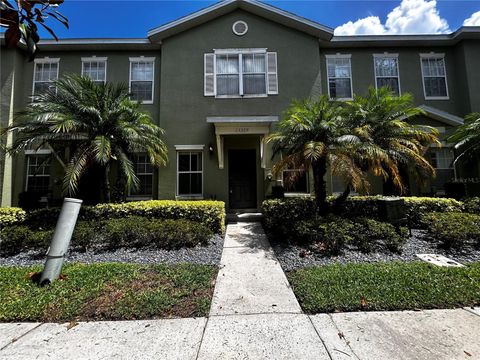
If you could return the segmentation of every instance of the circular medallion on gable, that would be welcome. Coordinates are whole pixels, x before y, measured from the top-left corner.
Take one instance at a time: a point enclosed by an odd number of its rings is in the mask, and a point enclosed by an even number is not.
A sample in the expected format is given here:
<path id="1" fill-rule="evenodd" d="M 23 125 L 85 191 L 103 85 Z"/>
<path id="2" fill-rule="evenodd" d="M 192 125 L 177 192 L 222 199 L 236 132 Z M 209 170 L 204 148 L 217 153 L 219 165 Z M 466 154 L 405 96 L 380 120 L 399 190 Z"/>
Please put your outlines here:
<path id="1" fill-rule="evenodd" d="M 248 30 L 248 26 L 246 22 L 242 21 L 237 21 L 233 24 L 232 29 L 235 35 L 242 36 L 246 34 Z"/>

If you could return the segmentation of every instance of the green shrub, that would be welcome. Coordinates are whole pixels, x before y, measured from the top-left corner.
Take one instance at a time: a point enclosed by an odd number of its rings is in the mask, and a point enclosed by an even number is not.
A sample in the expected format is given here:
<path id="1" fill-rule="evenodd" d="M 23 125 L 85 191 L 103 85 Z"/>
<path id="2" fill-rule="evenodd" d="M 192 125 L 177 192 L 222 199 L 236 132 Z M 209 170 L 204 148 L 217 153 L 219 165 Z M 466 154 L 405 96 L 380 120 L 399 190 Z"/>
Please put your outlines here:
<path id="1" fill-rule="evenodd" d="M 472 197 L 474 198 L 469 198 L 464 200 L 464 205 L 463 210 L 468 213 L 476 214 L 480 214 L 480 197 Z"/>
<path id="2" fill-rule="evenodd" d="M 331 254 L 339 254 L 343 248 L 345 244 L 352 241 L 355 230 L 354 224 L 347 219 L 330 217 L 326 218 L 318 218 L 307 221 L 300 221 L 295 224 L 294 229 L 297 236 L 297 240 L 304 243 L 313 244 L 314 249 L 322 253 Z"/>
<path id="3" fill-rule="evenodd" d="M 6 226 L 21 223 L 25 220 L 26 214 L 26 213 L 23 209 L 14 207 L 4 207 L 0 208 L 0 229 Z"/>
<path id="4" fill-rule="evenodd" d="M 161 220 L 170 219 L 183 219 L 198 222 L 206 226 L 212 231 L 216 233 L 223 233 L 225 229 L 225 207 L 223 202 L 217 201 L 185 201 L 163 200 L 152 200 L 150 201 L 145 201 L 110 204 L 101 204 L 94 206 L 85 206 L 81 208 L 79 218 L 80 220 L 91 221 L 99 221 L 117 218 L 124 218 L 130 216 L 138 216 Z M 58 217 L 60 212 L 59 208 L 38 209 L 28 214 L 26 223 L 33 227 L 54 226 Z"/>
<path id="5" fill-rule="evenodd" d="M 26 226 L 22 225 L 14 225 L 7 227 L 3 228 L 0 232 L 0 255 L 13 255 L 19 253 L 25 247 L 27 239 L 31 237 L 33 232 Z"/>
<path id="6" fill-rule="evenodd" d="M 427 225 L 427 231 L 431 238 L 439 242 L 442 247 L 449 249 L 451 248 L 460 249 L 466 246 L 476 245 L 480 245 L 480 215 L 464 213 L 458 213 L 432 213 L 425 216 L 425 221 Z"/>
<path id="7" fill-rule="evenodd" d="M 353 244 L 357 246 L 362 252 L 370 252 L 375 249 L 386 250 L 399 253 L 407 240 L 408 232 L 407 228 L 400 228 L 398 233 L 396 228 L 391 223 L 381 222 L 373 219 L 365 218 L 358 218 L 353 221 L 355 222 L 353 238 Z"/>
<path id="8" fill-rule="evenodd" d="M 416 228 L 425 228 L 426 224 L 423 219 L 429 213 L 434 212 L 438 212 L 442 213 L 447 212 L 458 212 L 462 211 L 463 203 L 457 200 L 449 198 L 414 197 L 404 197 L 405 203 L 407 210 L 407 214 L 411 227 Z"/>

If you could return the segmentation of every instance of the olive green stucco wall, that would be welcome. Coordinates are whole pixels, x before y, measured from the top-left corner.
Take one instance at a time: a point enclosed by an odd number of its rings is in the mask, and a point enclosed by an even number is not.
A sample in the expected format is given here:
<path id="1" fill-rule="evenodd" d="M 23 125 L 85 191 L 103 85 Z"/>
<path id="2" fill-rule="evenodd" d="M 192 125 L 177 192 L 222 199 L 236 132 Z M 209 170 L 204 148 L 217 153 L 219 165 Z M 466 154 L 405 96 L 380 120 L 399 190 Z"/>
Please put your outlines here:
<path id="1" fill-rule="evenodd" d="M 37 57 L 60 58 L 59 69 L 60 76 L 67 73 L 81 73 L 82 57 L 107 57 L 107 81 L 129 83 L 129 57 L 155 57 L 154 103 L 143 107 L 151 113 L 153 120 L 166 130 L 165 140 L 169 151 L 169 164 L 155 173 L 153 198 L 176 198 L 176 154 L 175 145 L 204 145 L 204 197 L 228 201 L 228 149 L 253 148 L 257 153 L 257 198 L 259 202 L 269 193 L 272 183 L 265 178 L 271 169 L 270 152 L 267 147 L 266 169 L 262 169 L 260 162 L 260 136 L 246 136 L 236 135 L 226 136 L 224 146 L 225 168 L 219 170 L 214 125 L 206 122 L 208 116 L 281 116 L 292 100 L 328 94 L 325 54 L 351 54 L 353 93 L 365 94 L 369 86 L 375 86 L 373 55 L 385 52 L 399 54 L 399 67 L 401 91 L 412 93 L 416 104 L 424 104 L 461 117 L 473 111 L 480 111 L 480 40 L 463 40 L 453 46 L 388 47 L 323 48 L 317 38 L 257 16 L 243 10 L 236 10 L 208 22 L 163 40 L 160 50 L 153 50 L 159 46 L 152 43 L 152 50 L 81 50 L 81 46 L 74 46 L 68 51 L 41 51 Z M 260 98 L 219 99 L 204 96 L 204 54 L 227 48 L 263 48 L 277 53 L 278 73 L 278 94 Z M 34 64 L 27 62 L 19 51 L 6 49 L 2 46 L 0 54 L 1 68 L 1 126 L 8 125 L 10 110 L 10 96 L 14 93 L 14 110 L 18 111 L 31 99 Z M 419 53 L 445 53 L 449 100 L 425 100 Z M 4 176 L 5 163 L 3 152 L 0 157 L 0 185 L 4 192 L 8 190 L 2 182 L 5 177 L 11 185 L 11 203 L 17 204 L 18 195 L 25 188 L 25 156 L 16 156 L 7 172 L 12 176 Z M 60 196 L 61 170 L 57 164 L 53 170 L 51 181 L 54 196 Z M 237 36 L 232 31 L 232 24 L 238 20 L 246 21 L 249 29 L 245 36 Z M 440 122 L 425 118 L 417 121 L 451 131 L 450 127 Z M 372 193 L 382 192 L 382 183 L 375 178 Z M 469 176 L 479 176 L 477 171 L 464 173 Z M 214 149 L 212 154 L 208 149 L 210 144 Z M 327 175 L 328 187 L 332 186 Z"/>
<path id="2" fill-rule="evenodd" d="M 170 161 L 167 167 L 160 170 L 159 181 L 159 196 L 163 198 L 171 198 L 175 196 L 176 176 L 176 154 L 174 145 L 205 145 L 206 150 L 211 143 L 215 149 L 214 156 L 209 155 L 207 149 L 204 153 L 205 166 L 204 173 L 204 195 L 228 202 L 228 156 L 225 157 L 225 169 L 219 169 L 218 164 L 214 125 L 206 122 L 207 116 L 280 116 L 294 98 L 304 98 L 319 94 L 319 57 L 318 40 L 310 36 L 277 24 L 243 11 L 236 11 L 222 17 L 168 39 L 162 43 L 162 51 L 160 124 L 166 130 Z M 204 54 L 222 48 L 265 48 L 269 51 L 277 52 L 279 95 L 271 95 L 265 98 L 219 99 L 204 96 Z M 259 154 L 259 137 L 253 138 L 234 135 L 226 138 L 224 149 L 226 155 L 231 148 L 255 148 Z M 257 198 L 261 201 L 265 188 L 269 185 L 263 180 L 265 173 L 260 167 L 258 155 L 257 160 L 258 191 Z M 232 31 L 232 24 L 238 20 L 245 20 L 249 28 L 247 35 L 237 36 Z"/>

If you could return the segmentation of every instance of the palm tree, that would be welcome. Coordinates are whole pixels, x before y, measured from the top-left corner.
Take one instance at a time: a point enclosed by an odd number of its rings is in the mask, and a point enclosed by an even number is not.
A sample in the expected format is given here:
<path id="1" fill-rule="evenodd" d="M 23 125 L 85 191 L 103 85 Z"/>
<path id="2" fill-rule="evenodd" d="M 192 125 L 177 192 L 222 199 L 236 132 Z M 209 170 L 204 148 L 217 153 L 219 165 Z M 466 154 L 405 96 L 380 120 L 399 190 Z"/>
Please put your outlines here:
<path id="1" fill-rule="evenodd" d="M 388 88 L 375 89 L 371 87 L 366 96 L 355 96 L 353 101 L 349 103 L 350 112 L 349 121 L 355 135 L 360 139 L 361 143 L 357 147 L 356 159 L 357 165 L 365 171 L 371 171 L 374 175 L 383 177 L 385 181 L 390 180 L 400 193 L 404 193 L 406 189 L 405 179 L 401 176 L 401 168 L 407 168 L 417 181 L 422 182 L 435 176 L 435 170 L 425 157 L 426 152 L 431 144 L 441 145 L 438 139 L 438 131 L 433 127 L 421 125 L 412 125 L 406 120 L 424 114 L 421 109 L 414 106 L 412 95 L 407 93 L 397 96 Z M 347 194 L 349 190 L 347 186 Z"/>
<path id="2" fill-rule="evenodd" d="M 139 103 L 130 100 L 128 88 L 124 85 L 114 85 L 110 83 L 97 84 L 89 78 L 77 75 L 68 75 L 55 82 L 56 88 L 51 88 L 39 96 L 22 111 L 18 115 L 13 125 L 3 131 L 15 132 L 15 140 L 8 152 L 15 154 L 29 148 L 49 147 L 53 152 L 54 156 L 64 168 L 63 191 L 73 196 L 77 191 L 81 177 L 90 169 L 97 167 L 103 170 L 103 201 L 110 202 L 110 172 L 112 164 L 117 164 L 121 174 L 125 177 L 127 186 L 134 189 L 138 187 L 139 181 L 135 173 L 131 158 L 134 153 L 147 153 L 151 164 L 155 166 L 165 165 L 167 158 L 167 148 L 162 140 L 163 130 L 153 122 L 149 114 L 141 109 Z M 69 151 L 71 155 L 65 162 L 62 155 Z"/>
<path id="3" fill-rule="evenodd" d="M 286 168 L 293 168 L 303 172 L 311 168 L 313 173 L 315 198 L 318 211 L 323 213 L 328 210 L 326 199 L 327 194 L 326 189 L 325 177 L 328 166 L 332 165 L 332 172 L 346 179 L 355 189 L 360 190 L 369 187 L 364 174 L 352 158 L 360 139 L 352 133 L 347 120 L 347 110 L 344 103 L 330 101 L 327 96 L 322 96 L 316 100 L 294 101 L 278 125 L 277 132 L 273 133 L 267 138 L 267 142 L 272 142 L 274 154 L 281 154 L 282 158 L 273 167 L 274 176 Z"/>
<path id="4" fill-rule="evenodd" d="M 449 142 L 455 143 L 455 150 L 457 150 L 457 155 L 455 161 L 456 164 L 458 160 L 465 158 L 472 157 L 475 155 L 480 154 L 480 113 L 473 113 L 466 116 L 464 124 L 456 128 L 455 132 L 446 140 Z"/>

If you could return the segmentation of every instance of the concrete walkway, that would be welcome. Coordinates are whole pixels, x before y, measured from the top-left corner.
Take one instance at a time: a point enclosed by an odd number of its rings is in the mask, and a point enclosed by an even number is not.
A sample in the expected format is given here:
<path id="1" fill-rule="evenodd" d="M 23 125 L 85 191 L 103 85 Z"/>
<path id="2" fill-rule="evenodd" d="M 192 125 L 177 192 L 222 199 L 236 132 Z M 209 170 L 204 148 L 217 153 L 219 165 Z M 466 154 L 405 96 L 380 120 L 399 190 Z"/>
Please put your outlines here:
<path id="1" fill-rule="evenodd" d="M 0 324 L 0 359 L 164 359 L 313 359 L 317 360 L 376 359 L 418 359 L 425 360 L 480 359 L 480 308 L 448 310 L 322 314 L 310 316 L 303 314 L 273 253 L 259 224 L 241 223 L 227 226 L 225 246 L 209 318 L 106 322 L 83 322 L 77 325 L 45 323 Z"/>

